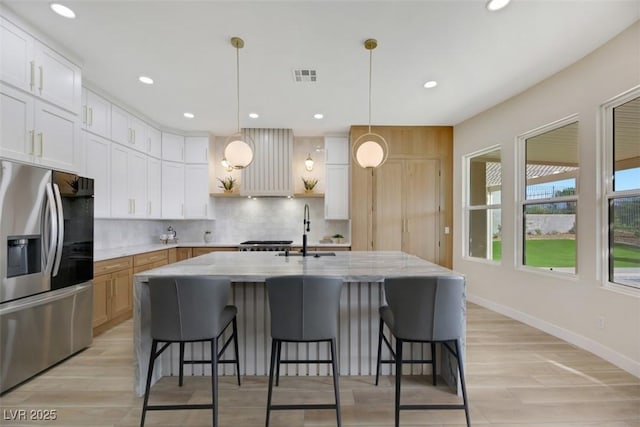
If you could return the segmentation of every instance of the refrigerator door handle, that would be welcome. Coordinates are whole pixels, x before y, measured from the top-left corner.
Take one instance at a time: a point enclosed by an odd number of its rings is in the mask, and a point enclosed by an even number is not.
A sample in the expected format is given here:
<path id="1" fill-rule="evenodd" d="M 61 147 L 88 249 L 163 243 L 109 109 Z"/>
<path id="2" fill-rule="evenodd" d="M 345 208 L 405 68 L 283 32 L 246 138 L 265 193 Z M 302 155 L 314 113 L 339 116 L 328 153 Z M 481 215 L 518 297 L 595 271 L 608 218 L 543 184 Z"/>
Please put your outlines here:
<path id="1" fill-rule="evenodd" d="M 45 221 L 45 232 L 43 233 L 45 262 L 44 275 L 50 275 L 53 267 L 58 234 L 58 219 L 55 199 L 52 188 L 53 188 L 51 184 L 46 184 L 46 197 L 47 197 L 45 209 Z M 50 221 L 48 227 L 46 221 Z"/>
<path id="2" fill-rule="evenodd" d="M 62 204 L 61 197 L 58 185 L 54 183 L 52 188 L 54 189 L 58 223 L 57 232 L 57 242 L 55 254 L 55 262 L 52 275 L 57 277 L 62 256 L 62 252 L 64 239 L 64 217 L 63 208 Z"/>

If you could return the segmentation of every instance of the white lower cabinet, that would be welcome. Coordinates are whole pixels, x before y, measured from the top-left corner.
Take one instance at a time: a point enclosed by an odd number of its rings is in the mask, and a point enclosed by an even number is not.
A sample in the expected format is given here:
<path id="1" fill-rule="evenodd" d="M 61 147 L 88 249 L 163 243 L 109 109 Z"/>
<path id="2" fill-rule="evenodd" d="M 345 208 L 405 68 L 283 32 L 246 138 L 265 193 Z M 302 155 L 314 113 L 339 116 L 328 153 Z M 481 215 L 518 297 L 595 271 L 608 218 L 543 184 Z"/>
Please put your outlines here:
<path id="1" fill-rule="evenodd" d="M 104 138 L 87 132 L 83 132 L 84 158 L 84 164 L 83 175 L 94 179 L 94 216 L 97 218 L 109 218 L 111 215 L 111 194 L 110 196 L 111 174 L 111 142 Z"/>
<path id="2" fill-rule="evenodd" d="M 160 160 L 152 158 L 147 158 L 147 216 L 150 218 L 161 218 L 162 188 L 161 181 L 162 183 L 162 166 Z"/>
<path id="3" fill-rule="evenodd" d="M 9 86 L 1 84 L 0 89 L 0 155 L 7 158 L 62 170 L 77 171 L 76 150 L 79 146 L 80 131 L 78 119 L 74 114 L 24 93 Z"/>
<path id="4" fill-rule="evenodd" d="M 185 165 L 185 172 L 184 205 L 184 217 L 192 219 L 199 218 L 208 218 L 212 209 L 209 206 L 210 201 L 209 192 L 209 170 L 208 165 Z"/>
<path id="5" fill-rule="evenodd" d="M 131 217 L 147 217 L 147 159 L 145 155 L 114 143 L 111 147 L 111 216 L 116 218 Z"/>
<path id="6" fill-rule="evenodd" d="M 329 164 L 325 166 L 326 170 L 325 179 L 326 179 L 325 192 L 325 219 L 341 220 L 345 220 L 349 219 L 349 165 L 335 165 Z"/>
<path id="7" fill-rule="evenodd" d="M 166 161 L 162 161 L 162 218 L 173 219 L 180 219 L 184 218 L 185 168 L 184 163 Z"/>

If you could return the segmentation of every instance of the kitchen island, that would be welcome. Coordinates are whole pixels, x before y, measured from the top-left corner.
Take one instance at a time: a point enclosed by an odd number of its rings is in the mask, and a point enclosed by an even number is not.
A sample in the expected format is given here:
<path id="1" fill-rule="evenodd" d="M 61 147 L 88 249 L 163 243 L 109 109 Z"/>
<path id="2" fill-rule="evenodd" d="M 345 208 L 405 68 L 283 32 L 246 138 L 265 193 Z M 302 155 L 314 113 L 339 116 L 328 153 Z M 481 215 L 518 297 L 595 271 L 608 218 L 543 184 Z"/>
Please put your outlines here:
<path id="1" fill-rule="evenodd" d="M 273 252 L 215 252 L 137 274 L 134 281 L 134 336 L 135 366 L 134 385 L 137 395 L 143 395 L 151 343 L 148 277 L 180 275 L 228 276 L 232 283 L 231 304 L 238 306 L 238 326 L 241 375 L 267 375 L 270 353 L 270 319 L 266 289 L 264 283 L 267 277 L 282 275 L 324 275 L 341 277 L 344 281 L 339 318 L 338 350 L 340 375 L 375 375 L 379 317 L 377 308 L 384 304 L 383 280 L 387 277 L 426 275 L 460 275 L 448 269 L 402 252 L 337 252 L 333 255 L 313 256 L 280 256 Z M 326 343 L 287 344 L 283 351 L 283 358 L 302 359 L 308 355 L 312 358 L 327 358 L 329 351 Z M 178 375 L 178 345 L 172 345 L 156 362 L 153 382 L 163 375 Z M 282 365 L 280 375 L 329 375 L 328 365 L 309 363 Z M 447 358 L 443 351 L 438 373 L 450 384 L 457 383 L 455 361 Z M 201 343 L 186 344 L 185 358 L 209 359 L 209 346 Z M 406 344 L 413 358 L 429 357 L 429 345 Z M 207 365 L 185 365 L 185 375 L 211 375 Z M 407 373 L 430 373 L 430 365 L 407 366 Z M 233 365 L 220 365 L 220 374 L 233 374 Z M 382 374 L 390 374 L 391 366 L 383 364 Z"/>

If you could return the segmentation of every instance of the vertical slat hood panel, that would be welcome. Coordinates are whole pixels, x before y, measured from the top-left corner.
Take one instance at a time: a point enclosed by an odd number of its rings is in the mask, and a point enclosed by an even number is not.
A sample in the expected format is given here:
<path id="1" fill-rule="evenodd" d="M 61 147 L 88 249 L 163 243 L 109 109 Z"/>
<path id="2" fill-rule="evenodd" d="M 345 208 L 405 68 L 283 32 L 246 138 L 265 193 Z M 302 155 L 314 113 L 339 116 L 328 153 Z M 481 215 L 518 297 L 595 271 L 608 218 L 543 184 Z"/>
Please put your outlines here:
<path id="1" fill-rule="evenodd" d="M 242 189 L 241 194 L 249 196 L 289 196 L 293 194 L 292 168 L 293 148 L 293 134 L 291 129 L 243 129 L 243 133 L 252 138 L 255 144 L 254 160 L 251 165 L 242 171 Z"/>

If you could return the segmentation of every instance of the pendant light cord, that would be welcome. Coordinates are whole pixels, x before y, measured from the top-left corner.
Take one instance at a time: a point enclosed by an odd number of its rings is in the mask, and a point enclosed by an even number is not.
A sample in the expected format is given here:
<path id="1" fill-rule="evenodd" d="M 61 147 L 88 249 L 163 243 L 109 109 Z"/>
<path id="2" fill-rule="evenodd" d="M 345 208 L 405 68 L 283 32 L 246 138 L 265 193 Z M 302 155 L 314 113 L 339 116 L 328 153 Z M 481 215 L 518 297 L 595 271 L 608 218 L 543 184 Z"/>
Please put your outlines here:
<path id="1" fill-rule="evenodd" d="M 238 133 L 240 133 L 241 132 L 240 127 L 240 79 L 239 75 L 240 71 L 239 66 L 240 68 L 239 57 L 239 48 L 240 47 L 236 46 L 237 72 L 237 125 Z"/>
<path id="2" fill-rule="evenodd" d="M 369 52 L 370 56 L 369 61 L 369 107 L 368 116 L 369 114 L 368 132 L 370 135 L 371 131 L 371 107 L 372 101 L 371 103 L 372 95 L 372 49 L 370 49 Z"/>

